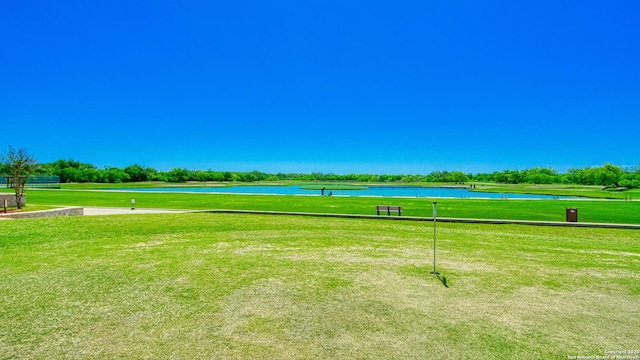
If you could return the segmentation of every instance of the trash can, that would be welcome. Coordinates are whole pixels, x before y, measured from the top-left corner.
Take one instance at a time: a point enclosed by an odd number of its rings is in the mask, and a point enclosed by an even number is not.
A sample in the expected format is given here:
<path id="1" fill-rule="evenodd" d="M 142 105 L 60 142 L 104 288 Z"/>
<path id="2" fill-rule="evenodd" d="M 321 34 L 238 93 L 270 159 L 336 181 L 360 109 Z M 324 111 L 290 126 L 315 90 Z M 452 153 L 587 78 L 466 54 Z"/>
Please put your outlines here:
<path id="1" fill-rule="evenodd" d="M 578 209 L 576 208 L 567 208 L 566 211 L 566 221 L 569 222 L 577 222 L 578 220 Z"/>

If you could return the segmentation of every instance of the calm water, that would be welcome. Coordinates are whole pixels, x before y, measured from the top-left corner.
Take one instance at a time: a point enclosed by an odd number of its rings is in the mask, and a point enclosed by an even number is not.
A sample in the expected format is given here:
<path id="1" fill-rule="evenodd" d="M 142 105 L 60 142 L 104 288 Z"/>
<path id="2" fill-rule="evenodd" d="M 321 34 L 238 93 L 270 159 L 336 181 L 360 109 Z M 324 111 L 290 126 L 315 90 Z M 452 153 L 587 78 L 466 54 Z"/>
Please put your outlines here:
<path id="1" fill-rule="evenodd" d="M 365 190 L 332 190 L 332 196 L 356 196 L 379 197 L 434 197 L 457 198 L 486 198 L 499 199 L 503 198 L 514 199 L 549 199 L 560 198 L 567 199 L 573 197 L 558 197 L 547 195 L 515 194 L 511 193 L 507 194 L 498 193 L 476 192 L 472 192 L 467 189 L 447 188 L 429 188 L 405 186 L 370 186 Z M 309 190 L 303 189 L 299 186 L 236 186 L 226 187 L 192 188 L 173 187 L 161 188 L 117 189 L 121 190 L 143 192 L 169 192 L 176 193 L 185 192 L 253 194 L 286 195 L 321 195 L 321 190 Z M 325 190 L 325 195 L 329 194 L 330 190 Z"/>

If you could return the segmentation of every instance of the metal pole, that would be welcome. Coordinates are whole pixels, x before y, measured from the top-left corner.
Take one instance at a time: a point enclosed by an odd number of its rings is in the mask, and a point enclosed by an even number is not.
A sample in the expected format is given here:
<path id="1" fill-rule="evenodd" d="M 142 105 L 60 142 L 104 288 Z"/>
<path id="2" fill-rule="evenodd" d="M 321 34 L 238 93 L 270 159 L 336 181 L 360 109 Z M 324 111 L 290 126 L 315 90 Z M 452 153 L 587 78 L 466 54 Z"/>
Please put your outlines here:
<path id="1" fill-rule="evenodd" d="M 433 209 L 434 229 L 434 234 L 433 255 L 433 270 L 430 274 L 438 276 L 439 274 L 436 270 L 436 238 L 437 230 L 436 232 L 437 216 L 437 202 L 433 202 Z"/>

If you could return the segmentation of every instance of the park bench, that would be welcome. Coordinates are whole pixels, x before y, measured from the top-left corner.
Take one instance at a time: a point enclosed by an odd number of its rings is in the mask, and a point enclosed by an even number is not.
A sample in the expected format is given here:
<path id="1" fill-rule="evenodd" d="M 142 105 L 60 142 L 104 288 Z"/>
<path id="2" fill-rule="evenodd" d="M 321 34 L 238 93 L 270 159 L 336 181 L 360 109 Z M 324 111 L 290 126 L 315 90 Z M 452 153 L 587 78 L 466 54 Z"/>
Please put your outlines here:
<path id="1" fill-rule="evenodd" d="M 379 206 L 376 206 L 377 215 L 380 215 L 380 212 L 383 211 L 383 212 L 386 211 L 387 213 L 387 215 L 391 215 L 391 212 L 397 212 L 399 217 L 400 216 L 401 216 L 402 211 L 402 207 L 400 206 L 391 206 L 387 205 L 383 206 L 377 205 Z"/>

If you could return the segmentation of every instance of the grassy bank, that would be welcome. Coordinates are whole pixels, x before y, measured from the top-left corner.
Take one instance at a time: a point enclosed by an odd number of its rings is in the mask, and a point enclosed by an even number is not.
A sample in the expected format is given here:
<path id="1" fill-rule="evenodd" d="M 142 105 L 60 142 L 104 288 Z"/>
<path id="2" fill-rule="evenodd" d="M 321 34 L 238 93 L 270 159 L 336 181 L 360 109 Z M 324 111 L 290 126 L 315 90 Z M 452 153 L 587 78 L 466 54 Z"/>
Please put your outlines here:
<path id="1" fill-rule="evenodd" d="M 365 190 L 369 187 L 361 185 L 339 184 L 308 184 L 304 185 L 301 185 L 301 188 L 307 190 L 321 190 L 323 189 L 327 191 L 336 190 Z"/>
<path id="2" fill-rule="evenodd" d="M 310 358 L 398 359 L 443 357 L 514 359 L 566 358 L 570 355 L 604 355 L 604 350 L 637 349 L 637 330 L 640 326 L 640 286 L 637 230 L 573 229 L 501 225 L 440 224 L 439 229 L 439 269 L 449 288 L 430 275 L 432 230 L 428 224 L 363 220 L 216 214 L 179 214 L 19 220 L 4 222 L 0 246 L 0 353 L 9 358 L 275 358 L 279 359 Z"/>
<path id="3" fill-rule="evenodd" d="M 477 191 L 499 193 L 516 193 L 539 194 L 561 196 L 571 196 L 595 198 L 608 199 L 640 199 L 640 189 L 606 188 L 599 186 L 569 185 L 559 184 L 546 185 L 534 184 L 506 184 L 484 183 L 475 185 L 477 186 L 471 191 Z"/>
<path id="4" fill-rule="evenodd" d="M 439 216 L 444 217 L 527 220 L 564 221 L 566 208 L 578 208 L 579 221 L 640 224 L 640 201 L 564 200 L 485 200 L 463 199 L 387 198 L 299 196 L 279 196 L 212 194 L 147 193 L 55 190 L 28 190 L 28 204 L 45 205 L 99 206 L 112 207 L 130 207 L 131 198 L 136 198 L 136 207 L 143 208 L 193 209 L 222 209 L 288 211 L 359 214 L 375 214 L 375 205 L 399 205 L 404 207 L 403 215 L 428 217 L 432 216 L 432 201 L 438 201 Z"/>

